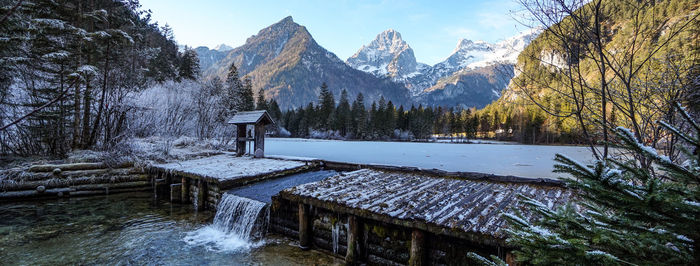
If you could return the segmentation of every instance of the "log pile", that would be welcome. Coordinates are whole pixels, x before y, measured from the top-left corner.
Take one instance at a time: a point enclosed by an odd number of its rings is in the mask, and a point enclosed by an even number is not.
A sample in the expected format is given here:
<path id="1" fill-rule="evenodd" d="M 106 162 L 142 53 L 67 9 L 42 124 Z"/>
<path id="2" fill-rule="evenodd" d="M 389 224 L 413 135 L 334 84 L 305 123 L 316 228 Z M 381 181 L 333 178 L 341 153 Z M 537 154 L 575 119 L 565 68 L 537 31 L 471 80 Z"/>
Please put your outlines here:
<path id="1" fill-rule="evenodd" d="M 34 165 L 26 169 L 7 170 L 0 174 L 0 201 L 5 201 L 19 199 L 48 198 L 111 194 L 115 193 L 139 191 L 149 191 L 151 186 L 149 179 L 140 169 L 134 168 L 133 163 L 125 163 L 114 166 L 110 166 L 103 163 L 73 163 L 71 164 L 54 164 Z"/>

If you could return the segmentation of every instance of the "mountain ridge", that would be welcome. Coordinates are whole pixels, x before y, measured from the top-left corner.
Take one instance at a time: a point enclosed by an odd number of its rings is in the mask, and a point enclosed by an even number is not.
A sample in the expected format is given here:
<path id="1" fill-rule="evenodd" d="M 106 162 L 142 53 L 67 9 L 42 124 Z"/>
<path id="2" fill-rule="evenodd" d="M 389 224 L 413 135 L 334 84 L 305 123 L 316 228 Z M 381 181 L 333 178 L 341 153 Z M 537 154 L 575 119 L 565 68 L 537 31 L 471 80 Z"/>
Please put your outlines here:
<path id="1" fill-rule="evenodd" d="M 352 68 L 334 54 L 319 45 L 305 27 L 294 22 L 292 17 L 288 16 L 278 22 L 267 27 L 247 39 L 245 44 L 230 50 L 224 58 L 203 71 L 205 78 L 224 78 L 231 64 L 235 64 L 241 76 L 251 78 L 255 93 L 262 87 L 266 98 L 276 100 L 282 109 L 301 107 L 306 105 L 310 102 L 316 102 L 321 84 L 325 82 L 333 94 L 339 97 L 342 90 L 346 89 L 351 98 L 362 92 L 367 102 L 378 101 L 381 96 L 396 103 L 406 105 L 411 102 L 405 89 L 400 85 L 392 82 Z"/>

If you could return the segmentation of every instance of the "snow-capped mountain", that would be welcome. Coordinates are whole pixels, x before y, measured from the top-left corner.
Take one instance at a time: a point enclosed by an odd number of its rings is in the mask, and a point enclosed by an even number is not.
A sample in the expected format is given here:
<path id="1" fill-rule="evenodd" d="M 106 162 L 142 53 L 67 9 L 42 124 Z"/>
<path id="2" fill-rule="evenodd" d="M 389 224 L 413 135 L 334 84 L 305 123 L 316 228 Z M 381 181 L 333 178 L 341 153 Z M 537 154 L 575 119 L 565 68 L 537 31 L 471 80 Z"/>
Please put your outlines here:
<path id="1" fill-rule="evenodd" d="M 361 92 L 367 102 L 377 101 L 382 97 L 398 105 L 407 105 L 411 102 L 408 93 L 402 85 L 352 68 L 335 55 L 318 44 L 304 26 L 295 23 L 291 16 L 261 30 L 255 35 L 249 37 L 243 45 L 226 52 L 224 57 L 202 71 L 205 79 L 218 78 L 225 79 L 231 64 L 235 64 L 241 77 L 251 78 L 253 87 L 255 92 L 262 88 L 267 99 L 276 99 L 282 109 L 301 107 L 317 100 L 321 84 L 326 83 L 332 93 L 339 96 L 342 90 L 347 90 L 351 100 Z"/>
<path id="2" fill-rule="evenodd" d="M 226 52 L 234 49 L 234 48 L 228 45 L 222 43 L 213 48 L 213 50 L 216 50 L 222 52 Z"/>
<path id="3" fill-rule="evenodd" d="M 414 98 L 427 92 L 440 91 L 434 87 L 441 84 L 440 80 L 455 75 L 465 75 L 471 70 L 494 65 L 515 64 L 520 53 L 541 31 L 541 29 L 529 30 L 500 42 L 494 43 L 464 39 L 460 40 L 451 54 L 443 61 L 432 66 L 417 62 L 410 46 L 401 38 L 401 34 L 393 29 L 389 29 L 377 35 L 371 43 L 365 45 L 345 62 L 353 68 L 370 73 L 378 77 L 389 77 L 394 81 L 404 84 Z M 464 80 L 464 78 L 451 77 L 451 80 Z M 483 69 L 477 73 L 483 73 Z M 503 77 L 509 80 L 511 77 Z M 468 77 L 474 76 L 469 73 Z M 499 94 L 495 91 L 494 96 Z"/>
<path id="4" fill-rule="evenodd" d="M 414 93 L 418 101 L 430 105 L 461 105 L 465 107 L 476 107 L 480 108 L 497 99 L 514 74 L 514 67 L 518 56 L 524 49 L 542 30 L 538 29 L 529 30 L 497 43 L 492 43 L 462 39 L 449 57 L 445 60 L 428 69 L 424 74 L 408 80 L 410 84 L 415 87 Z M 422 89 L 416 94 L 417 89 Z"/>
<path id="5" fill-rule="evenodd" d="M 518 56 L 523 50 L 541 31 L 541 29 L 533 29 L 522 32 L 517 35 L 500 42 L 494 43 L 490 43 L 482 41 L 473 41 L 466 39 L 461 39 L 452 54 L 445 60 L 437 64 L 433 67 L 439 74 L 449 74 L 465 68 L 471 69 L 496 64 L 515 64 Z"/>
<path id="6" fill-rule="evenodd" d="M 220 51 L 216 49 L 210 49 L 205 46 L 201 46 L 194 49 L 198 56 L 199 60 L 200 68 L 202 71 L 207 69 L 216 63 L 220 61 L 226 56 L 227 52 Z"/>
<path id="7" fill-rule="evenodd" d="M 377 35 L 375 39 L 369 44 L 365 45 L 352 56 L 347 59 L 347 64 L 356 69 L 373 74 L 379 77 L 390 77 L 395 80 L 402 80 L 420 74 L 421 70 L 429 65 L 417 63 L 412 49 L 401 37 L 400 33 L 392 29 L 389 29 Z"/>

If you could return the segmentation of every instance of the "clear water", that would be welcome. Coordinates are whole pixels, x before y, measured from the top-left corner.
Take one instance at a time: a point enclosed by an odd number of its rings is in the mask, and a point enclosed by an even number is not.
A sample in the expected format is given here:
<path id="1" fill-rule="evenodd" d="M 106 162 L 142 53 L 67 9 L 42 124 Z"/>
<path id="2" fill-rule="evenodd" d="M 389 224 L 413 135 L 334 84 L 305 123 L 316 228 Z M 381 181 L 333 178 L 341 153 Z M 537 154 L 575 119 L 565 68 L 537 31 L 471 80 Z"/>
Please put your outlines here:
<path id="1" fill-rule="evenodd" d="M 284 138 L 266 139 L 266 154 L 315 158 L 335 161 L 368 164 L 379 164 L 401 166 L 411 166 L 429 169 L 434 168 L 450 171 L 463 171 L 537 178 L 555 178 L 561 176 L 552 172 L 554 163 L 553 159 L 556 153 L 561 153 L 580 161 L 584 162 L 592 160 L 592 155 L 588 147 L 576 146 L 557 146 L 510 144 L 501 143 L 497 144 L 470 144 L 395 142 L 321 140 Z"/>
<path id="2" fill-rule="evenodd" d="M 0 264 L 7 265 L 64 264 L 107 264 L 207 265 L 284 265 L 341 264 L 342 260 L 314 251 L 300 251 L 295 242 L 280 237 L 268 236 L 259 244 L 243 249 L 231 249 L 217 250 L 205 245 L 192 244 L 185 241 L 188 235 L 211 224 L 213 212 L 195 212 L 190 205 L 178 205 L 163 201 L 153 202 L 151 193 L 128 193 L 105 196 L 58 200 L 0 204 Z"/>
<path id="3" fill-rule="evenodd" d="M 338 172 L 331 170 L 320 170 L 318 171 L 314 171 L 290 175 L 285 177 L 277 178 L 255 183 L 230 190 L 226 193 L 229 193 L 263 202 L 270 203 L 271 201 L 271 196 L 278 194 L 281 190 L 298 185 L 319 181 L 325 178 L 336 175 Z"/>

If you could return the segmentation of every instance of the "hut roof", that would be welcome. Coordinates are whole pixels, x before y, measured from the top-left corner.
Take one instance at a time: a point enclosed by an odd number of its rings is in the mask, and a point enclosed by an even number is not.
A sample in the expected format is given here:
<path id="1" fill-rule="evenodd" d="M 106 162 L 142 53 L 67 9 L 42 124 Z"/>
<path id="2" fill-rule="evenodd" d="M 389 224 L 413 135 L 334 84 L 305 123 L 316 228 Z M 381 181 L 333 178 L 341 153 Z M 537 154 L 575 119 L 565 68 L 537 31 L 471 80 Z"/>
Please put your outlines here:
<path id="1" fill-rule="evenodd" d="M 270 124 L 274 124 L 274 122 L 271 118 L 269 114 L 264 110 L 259 110 L 255 111 L 251 111 L 239 112 L 235 114 L 233 118 L 228 121 L 229 124 L 257 124 L 262 122 L 264 125 Z"/>
<path id="2" fill-rule="evenodd" d="M 526 210 L 517 195 L 521 194 L 536 199 L 551 208 L 561 205 L 575 197 L 571 190 L 561 186 L 545 186 L 534 184 L 484 181 L 434 177 L 418 174 L 364 169 L 339 175 L 316 182 L 302 185 L 284 190 L 282 196 L 292 199 L 299 199 L 322 204 L 327 203 L 341 206 L 353 210 L 359 210 L 358 214 L 366 214 L 379 215 L 374 217 L 385 217 L 393 221 L 415 221 L 423 224 L 436 225 L 438 232 L 445 232 L 444 228 L 469 234 L 485 235 L 495 239 L 504 239 L 504 230 L 507 221 L 501 216 L 502 212 L 511 212 L 516 209 Z M 526 218 L 530 219 L 534 217 L 533 213 L 525 211 Z"/>

